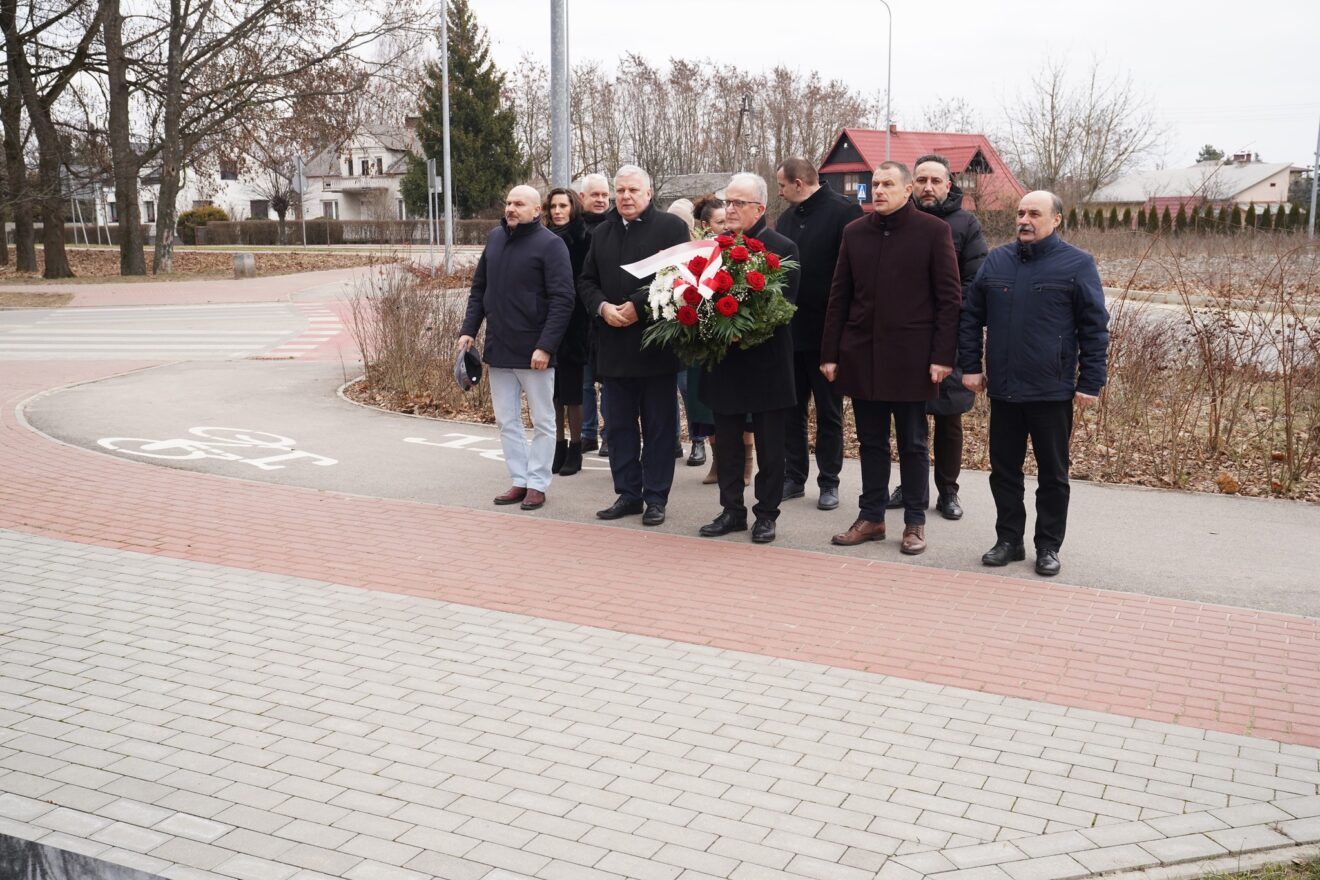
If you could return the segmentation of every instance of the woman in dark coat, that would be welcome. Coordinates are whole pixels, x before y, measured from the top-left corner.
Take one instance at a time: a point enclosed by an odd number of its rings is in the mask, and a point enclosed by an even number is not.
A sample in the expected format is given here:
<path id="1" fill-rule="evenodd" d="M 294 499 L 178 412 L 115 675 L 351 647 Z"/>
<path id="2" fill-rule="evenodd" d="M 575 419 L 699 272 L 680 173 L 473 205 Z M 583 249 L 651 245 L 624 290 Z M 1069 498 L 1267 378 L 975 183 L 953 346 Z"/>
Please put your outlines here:
<path id="1" fill-rule="evenodd" d="M 575 302 L 569 325 L 557 354 L 554 395 L 557 440 L 552 472 L 564 476 L 576 474 L 582 467 L 582 436 L 583 373 L 589 354 L 589 317 L 579 295 Z M 554 188 L 546 195 L 543 205 L 544 222 L 547 228 L 562 238 L 569 250 L 575 284 L 580 275 L 589 245 L 587 226 L 580 212 L 579 201 L 569 188 Z"/>

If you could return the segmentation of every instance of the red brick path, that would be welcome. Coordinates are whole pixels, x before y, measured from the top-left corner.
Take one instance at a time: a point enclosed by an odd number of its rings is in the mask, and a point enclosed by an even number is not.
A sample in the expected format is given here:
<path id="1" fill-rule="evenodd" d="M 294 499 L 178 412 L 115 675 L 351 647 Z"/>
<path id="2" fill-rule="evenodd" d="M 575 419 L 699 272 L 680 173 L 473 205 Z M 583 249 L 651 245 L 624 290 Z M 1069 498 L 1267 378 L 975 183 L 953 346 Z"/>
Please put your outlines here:
<path id="1" fill-rule="evenodd" d="M 131 462 L 57 444 L 20 425 L 15 406 L 40 390 L 133 368 L 131 364 L 10 363 L 0 369 L 0 527 L 104 546 L 360 586 L 730 649 L 816 662 L 1008 695 L 1320 746 L 1320 620 L 884 562 L 871 563 L 801 551 L 707 541 L 661 532 L 641 532 L 251 483 Z"/>

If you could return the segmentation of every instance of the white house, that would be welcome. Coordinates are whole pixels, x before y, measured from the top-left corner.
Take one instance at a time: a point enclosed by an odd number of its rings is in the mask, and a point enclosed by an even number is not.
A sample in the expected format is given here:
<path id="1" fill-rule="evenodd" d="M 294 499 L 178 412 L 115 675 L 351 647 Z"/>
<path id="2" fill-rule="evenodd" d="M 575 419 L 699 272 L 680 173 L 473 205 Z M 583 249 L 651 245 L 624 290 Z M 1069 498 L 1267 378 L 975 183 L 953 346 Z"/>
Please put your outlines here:
<path id="1" fill-rule="evenodd" d="M 1212 161 L 1201 162 L 1187 168 L 1166 169 L 1129 174 L 1101 188 L 1090 200 L 1091 205 L 1135 210 L 1146 205 L 1161 205 L 1180 202 L 1191 206 L 1205 203 L 1229 207 L 1235 205 L 1245 208 L 1253 203 L 1260 208 L 1287 204 L 1291 179 L 1305 170 L 1290 163 L 1262 163 L 1248 153 L 1236 154 L 1230 162 Z"/>

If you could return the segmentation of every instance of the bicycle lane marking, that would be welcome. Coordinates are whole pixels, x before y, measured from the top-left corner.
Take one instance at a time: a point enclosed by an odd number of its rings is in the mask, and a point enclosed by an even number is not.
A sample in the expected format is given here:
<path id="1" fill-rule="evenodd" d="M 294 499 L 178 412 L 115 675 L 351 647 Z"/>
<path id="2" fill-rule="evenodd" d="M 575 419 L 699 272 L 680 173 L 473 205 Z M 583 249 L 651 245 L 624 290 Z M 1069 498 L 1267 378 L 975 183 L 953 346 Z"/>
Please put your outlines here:
<path id="1" fill-rule="evenodd" d="M 242 462 L 262 470 L 279 470 L 286 466 L 278 462 L 302 460 L 318 466 L 333 466 L 339 462 L 335 459 L 296 448 L 296 440 L 282 435 L 242 428 L 202 426 L 188 429 L 188 433 L 203 439 L 175 438 L 162 440 L 128 437 L 110 437 L 97 440 L 97 445 L 108 450 L 141 457 L 179 461 L 205 459 Z M 274 451 L 274 454 L 250 458 L 232 451 L 233 449 Z"/>

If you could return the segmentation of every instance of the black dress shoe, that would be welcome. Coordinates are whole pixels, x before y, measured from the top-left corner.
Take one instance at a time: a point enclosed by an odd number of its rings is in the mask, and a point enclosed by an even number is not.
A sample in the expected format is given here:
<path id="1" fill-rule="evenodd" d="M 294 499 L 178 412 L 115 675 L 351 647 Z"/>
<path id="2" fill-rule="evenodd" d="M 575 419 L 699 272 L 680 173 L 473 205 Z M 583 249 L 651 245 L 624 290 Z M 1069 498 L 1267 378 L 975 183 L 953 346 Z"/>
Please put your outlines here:
<path id="1" fill-rule="evenodd" d="M 609 507 L 596 512 L 597 518 L 608 520 L 618 519 L 630 515 L 642 514 L 644 507 L 642 499 L 629 499 L 620 495 Z"/>
<path id="2" fill-rule="evenodd" d="M 769 543 L 774 541 L 776 537 L 776 525 L 774 520 L 766 518 L 757 518 L 752 530 L 751 540 L 755 543 Z"/>
<path id="3" fill-rule="evenodd" d="M 825 487 L 820 490 L 820 494 L 818 502 L 818 509 L 823 510 L 832 510 L 837 509 L 840 503 L 839 495 L 837 487 Z"/>
<path id="4" fill-rule="evenodd" d="M 1056 551 L 1052 550 L 1038 550 L 1035 566 L 1035 570 L 1038 575 L 1049 577 L 1057 575 L 1061 569 L 1061 564 Z"/>
<path id="5" fill-rule="evenodd" d="M 1006 565 L 1012 561 L 1020 561 L 1025 559 L 1025 547 L 1021 544 L 1014 545 L 1006 541 L 1000 541 L 982 556 L 981 560 L 984 565 L 997 567 Z"/>
<path id="6" fill-rule="evenodd" d="M 675 453 L 674 455 L 675 459 L 682 459 L 685 455 L 681 440 L 681 439 L 676 438 L 675 443 Z"/>
<path id="7" fill-rule="evenodd" d="M 582 441 L 582 451 L 583 453 L 595 451 L 599 448 L 598 439 L 593 437 L 591 438 L 584 438 Z"/>
<path id="8" fill-rule="evenodd" d="M 747 531 L 747 524 L 745 515 L 740 516 L 726 510 L 719 515 L 710 523 L 699 528 L 699 534 L 704 537 L 719 537 L 735 531 Z"/>
<path id="9" fill-rule="evenodd" d="M 656 526 L 664 523 L 666 518 L 666 509 L 664 504 L 656 503 L 646 505 L 642 520 L 643 526 Z"/>
<path id="10" fill-rule="evenodd" d="M 952 520 L 956 520 L 961 519 L 964 513 L 957 494 L 953 492 L 941 493 L 937 501 L 936 507 L 945 519 Z"/>
<path id="11" fill-rule="evenodd" d="M 697 439 L 692 442 L 691 451 L 686 461 L 687 466 L 700 466 L 706 464 L 707 458 L 704 439 Z"/>
<path id="12" fill-rule="evenodd" d="M 886 503 L 886 509 L 899 509 L 904 507 L 904 504 L 901 485 L 894 489 Z"/>
<path id="13" fill-rule="evenodd" d="M 804 484 L 789 480 L 785 480 L 783 488 L 782 500 L 788 500 L 803 497 L 805 493 L 805 489 Z"/>

